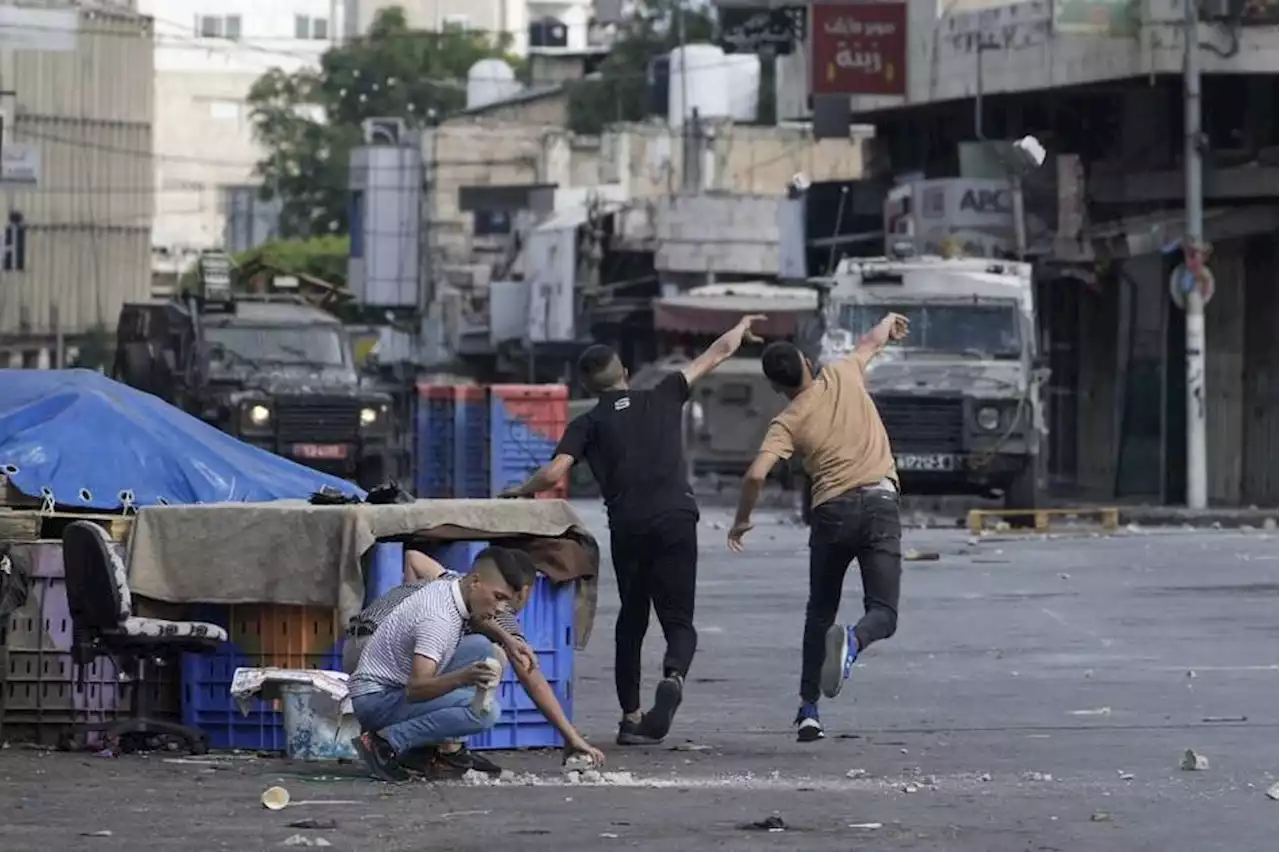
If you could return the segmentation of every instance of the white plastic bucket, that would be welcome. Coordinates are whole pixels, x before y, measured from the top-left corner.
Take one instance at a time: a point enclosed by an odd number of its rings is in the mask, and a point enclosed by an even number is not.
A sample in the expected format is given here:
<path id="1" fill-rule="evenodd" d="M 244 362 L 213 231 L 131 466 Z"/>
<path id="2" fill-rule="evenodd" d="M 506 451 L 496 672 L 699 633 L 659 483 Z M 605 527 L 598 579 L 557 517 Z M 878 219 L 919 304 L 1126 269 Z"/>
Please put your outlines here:
<path id="1" fill-rule="evenodd" d="M 360 733 L 360 727 L 354 713 L 342 714 L 340 703 L 327 694 L 307 684 L 281 684 L 279 688 L 288 758 L 311 761 L 356 760 L 357 755 L 350 741 Z"/>

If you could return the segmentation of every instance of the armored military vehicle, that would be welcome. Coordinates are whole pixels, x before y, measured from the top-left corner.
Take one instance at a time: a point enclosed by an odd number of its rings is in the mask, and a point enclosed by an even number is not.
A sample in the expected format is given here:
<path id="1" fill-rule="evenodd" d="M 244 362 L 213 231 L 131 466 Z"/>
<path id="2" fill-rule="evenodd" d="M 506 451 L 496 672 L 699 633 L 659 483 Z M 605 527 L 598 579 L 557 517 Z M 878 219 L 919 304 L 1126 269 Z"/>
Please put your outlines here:
<path id="1" fill-rule="evenodd" d="M 193 294 L 124 305 L 119 318 L 113 378 L 160 397 L 241 440 L 368 488 L 403 474 L 404 461 L 388 395 L 363 388 L 347 333 L 336 317 L 285 291 L 246 294 L 231 289 L 229 260 L 212 253 L 202 258 L 202 283 Z"/>
<path id="2" fill-rule="evenodd" d="M 889 435 L 905 493 L 1002 495 L 1008 509 L 1035 509 L 1040 493 L 1039 456 L 1046 436 L 1040 389 L 1047 375 L 1037 354 L 1031 268 L 1025 263 L 976 258 L 915 257 L 900 259 L 846 258 L 831 278 L 811 282 L 819 291 L 819 314 L 801 333 L 801 346 L 819 366 L 852 350 L 858 338 L 889 312 L 902 313 L 910 322 L 910 337 L 889 347 L 870 364 L 865 378 Z"/>

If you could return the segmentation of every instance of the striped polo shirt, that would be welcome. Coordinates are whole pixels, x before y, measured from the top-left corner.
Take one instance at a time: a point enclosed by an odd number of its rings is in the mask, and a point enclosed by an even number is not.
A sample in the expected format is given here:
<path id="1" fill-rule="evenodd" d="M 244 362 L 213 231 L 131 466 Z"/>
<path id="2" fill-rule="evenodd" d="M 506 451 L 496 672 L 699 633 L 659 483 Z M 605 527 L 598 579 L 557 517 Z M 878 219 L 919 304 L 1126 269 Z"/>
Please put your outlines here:
<path id="1" fill-rule="evenodd" d="M 372 602 L 356 616 L 351 619 L 347 631 L 347 637 L 369 636 L 382 624 L 401 602 L 433 582 L 461 579 L 464 575 L 447 569 L 440 577 L 433 581 L 417 581 L 403 584 L 390 590 Z M 493 621 L 510 635 L 521 640 L 525 638 L 520 624 L 509 604 L 504 602 L 499 605 L 493 617 Z M 468 624 L 468 632 L 474 632 L 474 625 Z"/>
<path id="2" fill-rule="evenodd" d="M 378 628 L 362 652 L 358 667 L 349 682 L 349 693 L 351 697 L 403 688 L 408 684 L 412 673 L 415 656 L 423 656 L 436 662 L 439 670 L 443 670 L 452 658 L 465 632 L 470 615 L 458 579 L 448 579 L 431 583 L 400 602 Z"/>

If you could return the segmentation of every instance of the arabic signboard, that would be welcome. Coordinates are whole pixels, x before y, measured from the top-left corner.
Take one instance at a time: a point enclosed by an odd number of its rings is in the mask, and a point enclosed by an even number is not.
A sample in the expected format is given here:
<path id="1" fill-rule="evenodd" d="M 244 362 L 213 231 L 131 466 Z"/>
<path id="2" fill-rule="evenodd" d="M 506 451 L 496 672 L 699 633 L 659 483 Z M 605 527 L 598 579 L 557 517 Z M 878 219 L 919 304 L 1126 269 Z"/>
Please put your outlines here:
<path id="1" fill-rule="evenodd" d="M 1053 4 L 1053 27 L 1055 32 L 1070 35 L 1084 35 L 1120 38 L 1136 36 L 1140 26 L 1138 0 L 1056 0 Z"/>
<path id="2" fill-rule="evenodd" d="M 30 143 L 11 142 L 0 148 L 0 183 L 34 186 L 39 183 L 41 168 L 41 153 L 38 147 Z"/>
<path id="3" fill-rule="evenodd" d="M 803 7 L 722 7 L 718 10 L 721 30 L 720 45 L 727 53 L 752 53 L 777 56 L 790 55 L 797 40 L 803 40 L 805 27 L 806 11 Z"/>
<path id="4" fill-rule="evenodd" d="M 820 3 L 813 5 L 810 43 L 812 59 L 811 74 L 811 93 L 815 95 L 831 94 L 850 95 L 906 95 L 907 7 L 906 2 L 851 2 L 847 3 Z"/>

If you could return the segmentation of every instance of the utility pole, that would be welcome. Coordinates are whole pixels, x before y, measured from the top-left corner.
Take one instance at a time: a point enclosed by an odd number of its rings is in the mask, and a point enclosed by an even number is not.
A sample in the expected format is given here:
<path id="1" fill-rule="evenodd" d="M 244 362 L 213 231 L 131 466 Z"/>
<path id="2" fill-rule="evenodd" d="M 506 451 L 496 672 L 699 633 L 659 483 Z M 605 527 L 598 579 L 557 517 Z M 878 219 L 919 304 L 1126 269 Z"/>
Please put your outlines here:
<path id="1" fill-rule="evenodd" d="M 1186 401 L 1187 409 L 1186 486 L 1187 506 L 1192 509 L 1204 509 L 1207 504 L 1207 490 L 1204 297 L 1201 285 L 1204 251 L 1202 181 L 1201 82 L 1198 30 L 1199 20 L 1197 0 L 1184 0 L 1185 23 L 1184 34 L 1184 146 L 1186 235 L 1184 249 L 1186 273 L 1194 283 L 1185 297 L 1185 321 Z"/>

